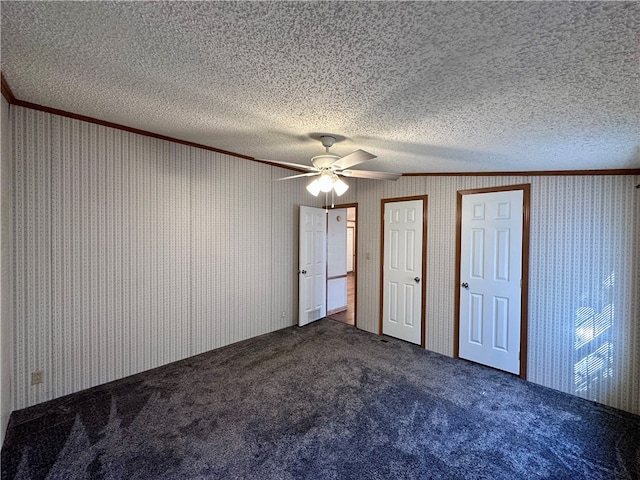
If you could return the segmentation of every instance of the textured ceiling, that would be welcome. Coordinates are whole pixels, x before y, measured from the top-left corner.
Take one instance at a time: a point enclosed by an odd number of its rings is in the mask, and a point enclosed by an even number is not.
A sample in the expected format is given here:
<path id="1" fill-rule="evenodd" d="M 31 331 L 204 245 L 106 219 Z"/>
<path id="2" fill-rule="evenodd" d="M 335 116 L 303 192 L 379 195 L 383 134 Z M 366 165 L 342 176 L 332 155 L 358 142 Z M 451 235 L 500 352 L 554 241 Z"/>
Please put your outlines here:
<path id="1" fill-rule="evenodd" d="M 366 168 L 405 173 L 640 168 L 640 2 L 401 2 L 240 2 L 2 2 L 2 72 L 18 99 L 255 157 L 306 164 L 324 149 L 310 134 L 333 133 L 346 137 L 331 150 L 343 156 L 360 147 L 379 157 L 366 163 Z"/>

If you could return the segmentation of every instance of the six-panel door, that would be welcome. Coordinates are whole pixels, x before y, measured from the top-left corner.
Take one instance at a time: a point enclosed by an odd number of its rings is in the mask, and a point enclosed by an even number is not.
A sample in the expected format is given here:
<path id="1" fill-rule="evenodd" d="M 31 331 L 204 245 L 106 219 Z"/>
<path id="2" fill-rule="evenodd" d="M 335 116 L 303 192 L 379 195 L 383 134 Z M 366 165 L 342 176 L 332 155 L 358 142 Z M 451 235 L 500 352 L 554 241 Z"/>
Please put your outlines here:
<path id="1" fill-rule="evenodd" d="M 523 190 L 499 192 L 471 194 L 462 196 L 461 255 L 460 277 L 461 281 L 460 308 L 459 357 L 519 375 L 520 365 L 519 356 L 520 350 L 521 298 L 523 219 Z"/>
<path id="2" fill-rule="evenodd" d="M 326 313 L 326 213 L 324 209 L 301 206 L 300 211 L 299 244 L 299 310 L 298 325 L 302 326 L 325 317 Z"/>
<path id="3" fill-rule="evenodd" d="M 383 315 L 383 333 L 416 344 L 421 344 L 422 334 L 422 283 L 423 209 L 423 200 L 411 200 L 385 203 L 384 216 Z"/>

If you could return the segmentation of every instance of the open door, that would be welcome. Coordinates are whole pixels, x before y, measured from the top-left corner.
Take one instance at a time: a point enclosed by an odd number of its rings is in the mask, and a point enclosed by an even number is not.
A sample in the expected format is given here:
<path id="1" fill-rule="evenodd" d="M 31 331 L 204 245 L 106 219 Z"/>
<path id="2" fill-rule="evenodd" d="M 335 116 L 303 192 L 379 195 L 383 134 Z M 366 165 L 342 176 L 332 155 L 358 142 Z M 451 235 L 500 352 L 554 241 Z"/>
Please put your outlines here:
<path id="1" fill-rule="evenodd" d="M 303 326 L 326 316 L 326 246 L 327 238 L 326 211 L 319 208 L 300 206 L 299 241 L 299 306 L 298 325 Z"/>

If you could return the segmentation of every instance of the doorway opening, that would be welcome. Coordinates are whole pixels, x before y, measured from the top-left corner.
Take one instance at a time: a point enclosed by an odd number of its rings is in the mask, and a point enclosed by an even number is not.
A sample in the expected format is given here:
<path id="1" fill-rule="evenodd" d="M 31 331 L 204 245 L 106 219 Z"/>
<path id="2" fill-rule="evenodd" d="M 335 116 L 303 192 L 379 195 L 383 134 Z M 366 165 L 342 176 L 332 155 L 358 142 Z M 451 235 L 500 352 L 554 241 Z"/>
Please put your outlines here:
<path id="1" fill-rule="evenodd" d="M 336 262 L 343 266 L 333 275 L 327 274 L 327 318 L 357 327 L 357 236 L 358 232 L 357 225 L 357 203 L 350 204 L 336 205 L 328 211 L 340 209 L 345 211 L 347 217 L 340 221 L 346 221 L 346 233 L 342 228 L 340 236 L 332 236 L 330 227 L 327 242 L 328 262 L 331 262 L 331 252 L 337 252 L 342 257 Z M 332 271 L 331 264 L 328 271 Z"/>

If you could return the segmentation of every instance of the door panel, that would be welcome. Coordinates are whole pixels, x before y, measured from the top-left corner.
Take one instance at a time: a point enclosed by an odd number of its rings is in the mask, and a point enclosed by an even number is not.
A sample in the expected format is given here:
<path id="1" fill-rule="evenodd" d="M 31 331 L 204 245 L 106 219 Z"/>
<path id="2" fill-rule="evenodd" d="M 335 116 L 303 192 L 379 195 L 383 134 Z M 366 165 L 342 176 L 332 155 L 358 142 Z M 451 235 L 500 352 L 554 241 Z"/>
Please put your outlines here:
<path id="1" fill-rule="evenodd" d="M 513 190 L 487 193 L 470 194 L 462 196 L 461 251 L 460 280 L 461 278 L 459 356 L 472 361 L 517 374 L 520 369 L 521 288 L 523 232 L 523 190 Z"/>
<path id="2" fill-rule="evenodd" d="M 389 294 L 388 299 L 389 299 L 388 306 L 389 310 L 388 315 L 388 321 L 392 323 L 398 323 L 398 308 L 397 304 L 398 294 L 398 285 L 396 282 L 390 281 L 388 283 L 389 290 Z"/>
<path id="3" fill-rule="evenodd" d="M 472 233 L 471 260 L 472 269 L 471 272 L 471 278 L 478 279 L 484 279 L 484 229 L 472 229 Z"/>
<path id="4" fill-rule="evenodd" d="M 299 310 L 298 325 L 302 326 L 325 317 L 326 313 L 326 215 L 325 210 L 311 207 L 300 206 L 299 271 Z"/>
<path id="5" fill-rule="evenodd" d="M 506 229 L 496 229 L 495 268 L 495 274 L 496 280 L 502 280 L 508 282 L 509 280 L 510 264 L 510 231 Z"/>
<path id="6" fill-rule="evenodd" d="M 422 275 L 423 233 L 424 229 L 423 218 L 423 210 L 426 206 L 424 200 L 409 200 L 385 203 L 384 214 L 383 290 L 382 333 L 413 343 L 422 344 Z"/>
<path id="7" fill-rule="evenodd" d="M 494 301 L 494 306 L 493 310 L 494 314 L 494 333 L 493 337 L 494 341 L 493 348 L 508 352 L 508 334 L 509 328 L 508 321 L 509 317 L 508 313 L 509 309 L 509 299 L 507 298 L 495 296 Z"/>
<path id="8" fill-rule="evenodd" d="M 405 314 L 405 326 L 412 328 L 416 327 L 414 316 L 417 310 L 413 308 L 415 298 L 414 293 L 415 289 L 413 285 L 404 284 L 404 295 L 405 305 L 403 310 Z"/>
<path id="9" fill-rule="evenodd" d="M 483 296 L 478 294 L 470 294 L 471 305 L 469 326 L 470 330 L 469 338 L 469 342 L 479 345 L 482 345 L 483 315 Z"/>

